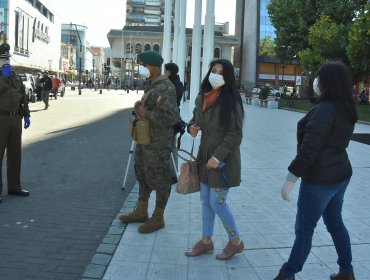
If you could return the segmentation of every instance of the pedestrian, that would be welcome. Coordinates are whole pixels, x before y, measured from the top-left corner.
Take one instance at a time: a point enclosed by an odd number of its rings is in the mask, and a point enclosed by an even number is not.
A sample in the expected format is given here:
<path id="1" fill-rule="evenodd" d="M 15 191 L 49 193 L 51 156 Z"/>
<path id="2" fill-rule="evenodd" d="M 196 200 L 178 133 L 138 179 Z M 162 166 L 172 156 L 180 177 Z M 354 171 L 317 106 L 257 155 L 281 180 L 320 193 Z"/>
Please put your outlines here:
<path id="1" fill-rule="evenodd" d="M 177 105 L 180 112 L 180 105 L 184 91 L 184 86 L 179 77 L 178 73 L 179 69 L 176 63 L 168 63 L 164 65 L 165 67 L 165 75 L 167 75 L 169 79 L 173 84 L 175 87 L 176 93 Z M 172 184 L 176 184 L 177 182 L 177 175 L 175 170 L 177 170 L 178 166 L 178 159 L 176 145 L 176 133 L 181 132 L 179 131 L 175 131 L 174 142 L 172 150 L 173 162 L 171 160 L 171 180 Z M 179 122 L 180 123 L 184 123 L 182 122 L 181 121 L 181 116 Z"/>
<path id="2" fill-rule="evenodd" d="M 179 69 L 176 63 L 168 63 L 166 64 L 165 65 L 165 73 L 168 77 L 170 81 L 174 84 L 176 90 L 177 102 L 178 107 L 179 107 L 184 93 L 184 86 L 180 79 L 180 78 L 178 74 Z"/>
<path id="3" fill-rule="evenodd" d="M 200 196 L 202 203 L 202 239 L 184 254 L 191 257 L 214 252 L 213 240 L 215 216 L 219 217 L 228 235 L 229 241 L 221 253 L 215 256 L 220 260 L 226 260 L 244 251 L 244 245 L 242 241 L 232 213 L 227 202 L 227 197 L 231 188 L 240 185 L 241 173 L 240 145 L 243 137 L 243 126 L 244 112 L 241 98 L 236 86 L 233 65 L 227 59 L 216 59 L 211 62 L 209 69 L 201 85 L 200 92 L 195 101 L 195 107 L 193 116 L 188 125 L 188 131 L 194 138 L 199 131 L 202 131 L 197 159 L 200 184 Z"/>
<path id="4" fill-rule="evenodd" d="M 37 73 L 35 80 L 36 93 L 37 97 L 37 101 L 41 101 L 41 99 L 42 85 L 40 81 L 41 79 L 41 73 Z"/>
<path id="5" fill-rule="evenodd" d="M 61 80 L 59 79 L 57 75 L 55 75 L 52 81 L 52 92 L 55 100 L 56 98 L 57 100 L 57 96 L 58 90 L 61 84 Z"/>
<path id="6" fill-rule="evenodd" d="M 135 113 L 138 118 L 148 120 L 150 124 L 150 144 L 147 145 L 137 144 L 135 151 L 135 173 L 139 186 L 139 196 L 136 208 L 133 212 L 119 216 L 120 220 L 125 223 L 129 223 L 144 222 L 137 230 L 141 233 L 149 233 L 165 227 L 164 216 L 163 218 L 165 208 L 170 195 L 171 188 L 170 165 L 171 150 L 173 142 L 174 132 L 173 125 L 178 122 L 179 116 L 179 111 L 176 102 L 176 97 L 175 88 L 166 75 L 161 75 L 161 66 L 163 62 L 162 56 L 157 51 L 146 51 L 138 55 L 138 59 L 140 63 L 139 70 L 139 74 L 150 81 L 141 100 L 135 103 Z M 156 200 L 154 212 L 150 219 L 148 217 L 148 201 L 153 190 L 156 191 Z"/>
<path id="7" fill-rule="evenodd" d="M 367 97 L 365 93 L 365 89 L 364 91 L 363 89 L 359 95 L 359 105 L 366 105 L 367 103 Z"/>
<path id="8" fill-rule="evenodd" d="M 0 203 L 2 200 L 2 189 L 3 185 L 2 180 L 2 169 L 3 157 L 6 149 L 7 161 L 7 173 L 8 195 L 29 196 L 29 192 L 25 190 L 22 190 L 20 177 L 21 169 L 21 146 L 22 124 L 22 118 L 24 118 L 24 128 L 27 129 L 30 125 L 30 113 L 25 91 L 25 87 L 21 79 L 12 69 L 10 62 L 10 46 L 6 43 L 0 44 L 0 132 Z"/>
<path id="9" fill-rule="evenodd" d="M 43 101 L 45 105 L 44 110 L 47 110 L 49 106 L 49 95 L 52 88 L 52 81 L 50 77 L 48 75 L 48 71 L 44 71 L 43 76 L 40 80 L 40 81 L 42 84 L 42 89 L 41 96 Z"/>
<path id="10" fill-rule="evenodd" d="M 330 280 L 354 280 L 350 237 L 342 219 L 342 213 L 343 199 L 352 174 L 352 168 L 346 151 L 352 136 L 357 116 L 356 105 L 353 96 L 351 76 L 348 67 L 339 62 L 329 62 L 321 66 L 318 72 L 318 76 L 314 81 L 313 86 L 314 92 L 317 97 L 316 103 L 306 115 L 297 124 L 297 138 L 298 144 L 297 154 L 289 166 L 286 181 L 282 186 L 281 193 L 284 200 L 289 200 L 290 194 L 296 181 L 301 177 L 301 181 L 297 205 L 297 211 L 295 227 L 295 240 L 288 260 L 281 268 L 274 280 L 295 280 L 295 274 L 301 271 L 311 249 L 313 233 L 318 221 L 322 217 L 327 229 L 331 236 L 338 256 L 339 273 L 330 275 Z"/>

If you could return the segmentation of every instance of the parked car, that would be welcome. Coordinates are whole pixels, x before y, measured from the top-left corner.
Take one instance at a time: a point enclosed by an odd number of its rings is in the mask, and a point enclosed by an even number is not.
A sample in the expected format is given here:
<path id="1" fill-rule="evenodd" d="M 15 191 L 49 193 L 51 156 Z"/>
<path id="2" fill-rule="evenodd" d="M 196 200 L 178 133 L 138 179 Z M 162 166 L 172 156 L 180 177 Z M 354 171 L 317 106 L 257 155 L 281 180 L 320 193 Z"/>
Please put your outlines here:
<path id="1" fill-rule="evenodd" d="M 270 94 L 268 95 L 273 96 L 280 96 L 281 94 L 279 90 L 272 88 L 270 88 Z"/>
<path id="2" fill-rule="evenodd" d="M 25 73 L 23 74 L 19 74 L 19 75 L 22 80 L 24 85 L 25 85 L 26 95 L 28 99 L 29 100 L 30 100 L 33 93 L 34 91 L 35 93 L 35 82 L 34 77 L 30 74 Z"/>

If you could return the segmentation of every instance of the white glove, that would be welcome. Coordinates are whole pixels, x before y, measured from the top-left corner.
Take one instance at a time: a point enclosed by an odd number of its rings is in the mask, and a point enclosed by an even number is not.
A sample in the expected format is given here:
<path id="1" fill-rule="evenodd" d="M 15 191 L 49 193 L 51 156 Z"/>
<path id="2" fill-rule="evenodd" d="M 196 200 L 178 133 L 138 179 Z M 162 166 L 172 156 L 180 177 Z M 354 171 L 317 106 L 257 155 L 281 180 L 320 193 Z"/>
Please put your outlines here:
<path id="1" fill-rule="evenodd" d="M 293 188 L 295 183 L 297 182 L 298 178 L 298 177 L 293 174 L 290 172 L 289 172 L 286 178 L 286 180 L 282 187 L 281 188 L 281 194 L 283 199 L 287 201 L 291 200 L 290 199 L 290 194 Z"/>

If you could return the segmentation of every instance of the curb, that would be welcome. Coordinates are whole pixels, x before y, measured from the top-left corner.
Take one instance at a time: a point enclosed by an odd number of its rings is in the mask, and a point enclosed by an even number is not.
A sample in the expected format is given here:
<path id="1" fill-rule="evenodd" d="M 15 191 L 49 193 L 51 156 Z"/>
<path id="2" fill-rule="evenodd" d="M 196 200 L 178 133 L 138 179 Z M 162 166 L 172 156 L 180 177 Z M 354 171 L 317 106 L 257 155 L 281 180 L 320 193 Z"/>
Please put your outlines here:
<path id="1" fill-rule="evenodd" d="M 95 254 L 92 259 L 90 263 L 86 268 L 84 272 L 81 280 L 102 280 L 107 269 L 118 246 L 125 230 L 128 225 L 123 223 L 118 219 L 119 215 L 133 211 L 136 205 L 137 200 L 139 192 L 139 188 L 136 182 L 131 191 L 125 200 L 121 209 L 118 213 L 116 217 L 109 228 L 107 233 L 102 242 L 98 247 Z"/>

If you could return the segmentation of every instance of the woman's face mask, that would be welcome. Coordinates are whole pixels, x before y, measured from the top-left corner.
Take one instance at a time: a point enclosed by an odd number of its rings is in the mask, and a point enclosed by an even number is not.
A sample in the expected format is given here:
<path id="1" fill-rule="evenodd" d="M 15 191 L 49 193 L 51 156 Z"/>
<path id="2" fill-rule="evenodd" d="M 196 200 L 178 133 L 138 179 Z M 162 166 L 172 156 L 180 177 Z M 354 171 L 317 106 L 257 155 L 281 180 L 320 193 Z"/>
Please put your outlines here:
<path id="1" fill-rule="evenodd" d="M 224 85 L 225 83 L 224 79 L 222 75 L 213 73 L 211 72 L 208 79 L 213 89 L 216 89 Z"/>
<path id="2" fill-rule="evenodd" d="M 313 82 L 313 87 L 314 93 L 318 96 L 322 95 L 321 94 L 321 92 L 319 86 L 319 82 L 318 77 L 316 77 Z"/>
<path id="3" fill-rule="evenodd" d="M 139 73 L 143 78 L 147 79 L 151 76 L 150 72 L 148 68 L 143 66 L 144 65 L 140 65 L 139 68 Z"/>

